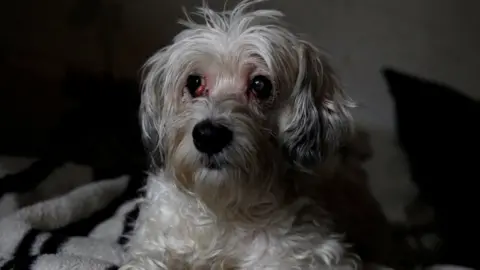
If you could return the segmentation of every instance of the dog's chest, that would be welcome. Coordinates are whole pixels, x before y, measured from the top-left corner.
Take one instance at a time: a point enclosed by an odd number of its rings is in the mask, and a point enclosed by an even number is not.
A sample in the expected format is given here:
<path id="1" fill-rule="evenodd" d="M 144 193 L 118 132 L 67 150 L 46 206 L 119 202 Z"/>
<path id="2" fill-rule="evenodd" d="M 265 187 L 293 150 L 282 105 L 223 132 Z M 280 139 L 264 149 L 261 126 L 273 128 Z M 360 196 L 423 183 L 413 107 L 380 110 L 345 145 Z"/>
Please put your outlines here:
<path id="1" fill-rule="evenodd" d="M 149 242 L 156 242 L 154 246 L 195 259 L 195 257 L 202 258 L 212 257 L 215 253 L 218 255 L 232 253 L 238 253 L 248 249 L 253 235 L 251 231 L 231 224 L 225 224 L 219 223 L 214 215 L 195 199 L 179 190 L 174 186 L 159 181 L 155 181 L 150 184 L 147 195 L 148 207 L 144 207 L 142 215 L 144 217 L 142 226 Z"/>
<path id="2" fill-rule="evenodd" d="M 165 229 L 163 234 L 168 247 L 175 250 L 183 250 L 187 253 L 191 253 L 194 256 L 209 256 L 209 253 L 228 253 L 229 247 L 234 248 L 238 251 L 243 249 L 248 241 L 252 236 L 251 232 L 229 224 L 220 223 L 216 220 L 214 215 L 204 208 L 198 205 L 196 201 L 190 199 L 180 202 L 170 201 L 170 204 L 166 203 L 161 206 L 159 218 Z"/>
<path id="3" fill-rule="evenodd" d="M 264 260 L 271 260 L 267 253 L 277 253 L 272 251 L 281 245 L 273 245 L 273 242 L 266 233 L 244 228 L 230 224 L 222 224 L 217 223 L 206 214 L 199 211 L 187 218 L 181 217 L 165 216 L 165 222 L 176 220 L 173 226 L 169 226 L 169 229 L 165 231 L 164 240 L 169 254 L 174 254 L 179 260 L 188 265 L 186 269 L 213 269 L 254 269 L 249 266 L 254 262 L 258 263 Z"/>
<path id="4" fill-rule="evenodd" d="M 183 269 L 201 269 L 205 266 L 209 269 L 257 269 L 257 265 L 269 266 L 262 269 L 291 269 L 290 266 L 299 266 L 305 263 L 313 265 L 323 265 L 323 261 L 331 261 L 327 265 L 333 262 L 342 253 L 343 249 L 337 241 L 319 233 L 306 228 L 292 230 L 292 221 L 286 218 L 268 227 L 244 226 L 231 222 L 219 222 L 211 212 L 195 199 L 182 192 L 175 187 L 156 180 L 147 190 L 147 203 L 143 209 L 134 242 L 139 242 L 149 256 L 165 261 L 170 261 L 175 265 L 186 265 Z M 316 267 L 299 267 L 303 269 L 324 269 Z M 298 258 L 304 258 L 300 262 Z"/>

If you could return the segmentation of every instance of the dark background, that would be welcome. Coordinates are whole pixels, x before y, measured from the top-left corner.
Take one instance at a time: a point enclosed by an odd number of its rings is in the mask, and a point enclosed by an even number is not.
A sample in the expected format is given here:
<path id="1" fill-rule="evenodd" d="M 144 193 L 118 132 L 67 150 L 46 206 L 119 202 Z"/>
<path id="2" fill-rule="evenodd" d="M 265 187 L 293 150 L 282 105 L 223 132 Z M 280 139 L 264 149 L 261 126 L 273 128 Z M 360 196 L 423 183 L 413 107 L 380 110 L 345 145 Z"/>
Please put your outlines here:
<path id="1" fill-rule="evenodd" d="M 156 50 L 169 43 L 174 34 L 181 28 L 175 23 L 182 14 L 181 6 L 191 7 L 201 4 L 202 0 L 50 0 L 46 1 L 25 0 L 21 1 L 4 1 L 0 9 L 0 155 L 39 157 L 72 160 L 105 168 L 120 168 L 127 170 L 145 166 L 145 159 L 140 141 L 136 109 L 139 101 L 139 71 L 146 59 Z M 409 158 L 400 146 L 397 131 L 395 104 L 386 81 L 380 72 L 384 66 L 391 66 L 412 74 L 449 84 L 468 98 L 480 99 L 480 53 L 480 21 L 477 17 L 480 0 L 411 0 L 395 1 L 373 0 L 273 0 L 265 5 L 283 10 L 293 30 L 309 35 L 312 41 L 328 52 L 350 95 L 361 104 L 354 116 L 371 134 L 374 156 L 366 165 L 372 190 L 390 220 L 403 222 L 406 218 L 405 208 L 418 194 L 418 184 L 412 181 Z M 418 113 L 432 110 L 431 104 L 440 104 L 431 95 L 423 99 Z M 422 86 L 406 86 L 411 90 L 406 100 L 415 100 Z M 223 0 L 210 0 L 212 7 L 223 7 Z M 443 122 L 439 121 L 435 132 L 442 135 Z M 406 127 L 415 139 L 417 130 L 413 127 Z M 443 109 L 461 111 L 457 107 L 445 105 Z M 421 148 L 423 142 L 415 142 L 416 147 Z M 445 126 L 455 128 L 450 120 Z M 430 147 L 437 149 L 442 148 L 438 144 Z M 440 114 L 431 113 L 426 119 Z M 451 136 L 441 142 L 450 142 Z M 237 1 L 229 0 L 229 6 Z"/>

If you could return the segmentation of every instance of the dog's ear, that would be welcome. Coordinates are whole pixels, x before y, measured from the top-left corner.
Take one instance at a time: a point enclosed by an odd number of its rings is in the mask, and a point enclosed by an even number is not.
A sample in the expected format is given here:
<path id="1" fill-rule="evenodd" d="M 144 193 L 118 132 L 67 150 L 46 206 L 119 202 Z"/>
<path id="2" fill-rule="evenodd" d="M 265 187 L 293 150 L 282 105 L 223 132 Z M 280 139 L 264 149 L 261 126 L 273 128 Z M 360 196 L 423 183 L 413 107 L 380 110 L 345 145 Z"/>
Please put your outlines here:
<path id="1" fill-rule="evenodd" d="M 354 105 L 345 94 L 338 81 L 332 68 L 320 52 L 312 45 L 306 42 L 301 42 L 298 48 L 298 72 L 294 89 L 281 116 L 279 133 L 283 149 L 291 163 L 300 168 L 307 169 L 327 158 L 329 154 L 336 151 L 339 145 L 351 134 L 352 122 L 349 110 Z"/>
<path id="2" fill-rule="evenodd" d="M 143 82 L 141 92 L 141 103 L 139 109 L 139 116 L 143 143 L 150 158 L 150 165 L 156 168 L 160 168 L 164 166 L 165 152 L 164 144 L 166 113 L 163 89 L 165 89 L 165 77 L 167 73 L 167 67 L 169 55 L 166 47 L 151 57 L 143 67 L 142 78 Z"/>

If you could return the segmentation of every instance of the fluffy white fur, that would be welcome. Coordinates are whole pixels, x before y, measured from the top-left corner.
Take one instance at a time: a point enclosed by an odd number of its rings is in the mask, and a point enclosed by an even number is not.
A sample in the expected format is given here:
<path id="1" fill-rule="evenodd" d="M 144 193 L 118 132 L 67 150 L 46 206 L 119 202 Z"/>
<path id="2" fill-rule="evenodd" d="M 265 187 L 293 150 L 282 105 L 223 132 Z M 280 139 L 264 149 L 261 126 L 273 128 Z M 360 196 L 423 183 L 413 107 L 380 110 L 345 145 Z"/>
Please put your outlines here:
<path id="1" fill-rule="evenodd" d="M 330 216 L 323 209 L 321 202 L 305 196 L 304 190 L 311 192 L 322 179 L 322 169 L 351 131 L 351 121 L 348 109 L 353 105 L 344 94 L 328 62 L 315 47 L 284 28 L 280 21 L 281 13 L 274 10 L 251 10 L 252 5 L 261 1 L 243 1 L 231 11 L 216 12 L 204 6 L 195 13 L 203 20 L 199 24 L 189 17 L 181 23 L 187 28 L 177 35 L 172 43 L 152 56 L 146 65 L 142 102 L 140 113 L 145 142 L 152 158 L 152 173 L 148 180 L 145 199 L 130 247 L 134 259 L 120 269 L 165 269 L 352 269 L 359 266 L 356 256 L 349 252 L 340 235 L 333 231 Z M 206 118 L 228 127 L 233 133 L 233 140 L 222 152 L 208 157 L 197 150 L 192 140 L 192 131 L 195 125 Z M 268 77 L 274 85 L 272 95 L 263 100 L 248 95 L 248 81 L 258 74 Z M 201 74 L 207 78 L 208 95 L 193 98 L 186 88 L 187 77 L 192 74 Z M 210 162 L 218 166 L 213 169 L 205 165 Z"/>

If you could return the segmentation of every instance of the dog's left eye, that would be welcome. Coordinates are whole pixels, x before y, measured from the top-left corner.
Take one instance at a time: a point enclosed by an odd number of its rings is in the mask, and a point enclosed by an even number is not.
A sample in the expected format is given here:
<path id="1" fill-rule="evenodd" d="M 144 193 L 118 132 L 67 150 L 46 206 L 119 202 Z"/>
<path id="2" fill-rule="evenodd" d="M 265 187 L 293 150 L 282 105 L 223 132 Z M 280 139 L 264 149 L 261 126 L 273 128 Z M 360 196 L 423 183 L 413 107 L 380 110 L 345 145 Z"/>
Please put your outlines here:
<path id="1" fill-rule="evenodd" d="M 271 81 L 265 76 L 261 75 L 257 75 L 252 79 L 248 90 L 258 98 L 261 99 L 266 99 L 271 96 L 273 88 L 273 85 Z"/>
<path id="2" fill-rule="evenodd" d="M 193 98 L 203 95 L 206 87 L 205 82 L 203 77 L 199 75 L 189 75 L 187 79 L 186 86 L 186 87 L 190 94 Z"/>

